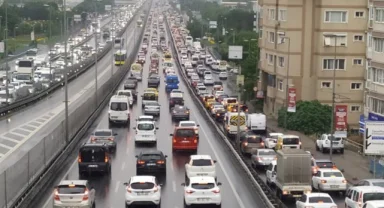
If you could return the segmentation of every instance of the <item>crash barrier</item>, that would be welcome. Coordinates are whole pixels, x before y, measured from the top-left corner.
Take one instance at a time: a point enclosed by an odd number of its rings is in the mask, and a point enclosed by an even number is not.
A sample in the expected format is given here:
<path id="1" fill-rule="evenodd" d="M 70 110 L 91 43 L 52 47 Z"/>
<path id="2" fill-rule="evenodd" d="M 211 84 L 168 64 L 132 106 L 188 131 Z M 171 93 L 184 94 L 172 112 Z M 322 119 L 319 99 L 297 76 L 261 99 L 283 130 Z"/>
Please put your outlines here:
<path id="1" fill-rule="evenodd" d="M 215 129 L 223 142 L 227 145 L 229 151 L 228 152 L 234 156 L 250 180 L 252 184 L 256 189 L 260 196 L 265 206 L 269 208 L 286 208 L 286 206 L 274 195 L 272 190 L 268 187 L 253 168 L 246 161 L 243 155 L 239 151 L 234 143 L 226 135 L 223 130 L 217 122 L 211 117 L 198 97 L 195 90 L 192 89 L 191 85 L 187 76 L 182 68 L 180 63 L 178 51 L 176 47 L 175 48 L 176 43 L 170 29 L 167 18 L 166 24 L 168 32 L 172 41 L 172 50 L 173 56 L 177 65 L 181 76 L 182 76 L 183 80 L 189 91 L 196 103 L 200 106 L 199 110 L 204 117 L 210 122 L 213 128 L 211 129 Z"/>
<path id="2" fill-rule="evenodd" d="M 34 199 L 39 199 L 38 194 L 45 194 L 51 187 L 46 186 L 62 171 L 63 165 L 74 151 L 77 151 L 77 145 L 93 122 L 97 117 L 129 70 L 130 64 L 134 61 L 139 48 L 137 43 L 132 54 L 129 55 L 127 62 L 124 66 L 114 70 L 114 74 L 110 78 L 99 84 L 98 91 L 98 102 L 95 104 L 95 97 L 94 88 L 88 89 L 92 92 L 85 93 L 81 100 L 82 102 L 74 108 L 69 108 L 69 135 L 70 141 L 66 142 L 65 135 L 65 120 L 62 112 L 55 117 L 46 128 L 46 133 L 43 135 L 35 136 L 39 138 L 30 138 L 29 142 L 34 143 L 32 148 L 26 152 L 23 148 L 18 149 L 19 154 L 12 157 L 8 157 L 6 161 L 3 161 L 0 167 L 0 208 L 9 208 L 34 207 L 32 203 Z M 134 16 L 128 22 L 126 26 L 117 36 L 121 36 L 129 25 L 133 24 Z M 102 52 L 107 53 L 112 46 L 110 43 Z M 134 13 L 142 10 L 145 4 Z M 140 35 L 143 36 L 143 29 Z"/>

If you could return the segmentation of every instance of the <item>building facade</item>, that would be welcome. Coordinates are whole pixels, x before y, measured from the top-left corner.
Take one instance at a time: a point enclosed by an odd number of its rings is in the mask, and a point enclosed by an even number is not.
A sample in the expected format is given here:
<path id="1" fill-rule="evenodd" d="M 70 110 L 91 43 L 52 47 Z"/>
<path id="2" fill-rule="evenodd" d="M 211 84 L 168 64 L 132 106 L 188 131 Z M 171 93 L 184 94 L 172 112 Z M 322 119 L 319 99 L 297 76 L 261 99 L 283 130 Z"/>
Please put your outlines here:
<path id="1" fill-rule="evenodd" d="M 365 102 L 364 113 L 365 117 L 368 117 L 368 120 L 373 120 L 384 121 L 384 0 L 369 0 L 368 8 L 369 8 L 368 18 L 367 41 L 366 53 L 367 63 L 366 67 L 367 73 L 366 72 L 365 94 Z"/>
<path id="2" fill-rule="evenodd" d="M 366 43 L 367 18 L 368 14 L 367 0 L 259 0 L 260 10 L 259 26 L 260 34 L 259 38 L 260 56 L 259 66 L 260 72 L 260 89 L 266 92 L 264 109 L 265 113 L 276 117 L 279 109 L 286 106 L 287 100 L 287 88 L 296 88 L 296 100 L 318 100 L 322 103 L 331 105 L 333 98 L 333 88 L 335 88 L 335 96 L 336 105 L 343 105 L 348 106 L 348 123 L 350 128 L 359 129 L 359 118 L 363 111 Z M 335 86 L 333 86 L 333 77 L 335 77 Z"/>

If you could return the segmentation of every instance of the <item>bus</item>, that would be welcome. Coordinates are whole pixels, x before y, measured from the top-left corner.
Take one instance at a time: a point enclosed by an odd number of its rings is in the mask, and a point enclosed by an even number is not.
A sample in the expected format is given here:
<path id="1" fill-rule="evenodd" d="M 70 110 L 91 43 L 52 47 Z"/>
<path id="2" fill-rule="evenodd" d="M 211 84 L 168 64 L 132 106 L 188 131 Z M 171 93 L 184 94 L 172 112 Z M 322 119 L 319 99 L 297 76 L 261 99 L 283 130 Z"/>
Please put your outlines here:
<path id="1" fill-rule="evenodd" d="M 125 64 L 125 60 L 127 59 L 127 51 L 125 50 L 119 50 L 115 52 L 114 57 L 115 62 L 115 66 L 120 66 Z"/>
<path id="2" fill-rule="evenodd" d="M 35 60 L 38 52 L 38 49 L 36 48 L 32 48 L 34 49 L 30 49 L 26 51 L 26 53 L 27 59 L 34 60 Z"/>
<path id="3" fill-rule="evenodd" d="M 114 41 L 114 48 L 117 49 L 121 49 L 123 46 L 123 39 L 121 38 L 116 37 Z"/>

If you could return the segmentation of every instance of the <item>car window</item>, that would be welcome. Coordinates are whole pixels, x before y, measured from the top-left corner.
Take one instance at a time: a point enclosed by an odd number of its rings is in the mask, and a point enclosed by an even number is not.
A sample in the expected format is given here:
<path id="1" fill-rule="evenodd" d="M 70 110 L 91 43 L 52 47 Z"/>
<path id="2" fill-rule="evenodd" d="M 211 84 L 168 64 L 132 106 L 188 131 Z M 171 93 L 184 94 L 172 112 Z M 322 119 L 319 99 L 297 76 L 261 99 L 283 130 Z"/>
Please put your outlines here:
<path id="1" fill-rule="evenodd" d="M 198 159 L 196 160 L 192 160 L 192 166 L 210 166 L 212 165 L 212 161 L 207 159 Z"/>
<path id="2" fill-rule="evenodd" d="M 326 177 L 343 177 L 343 175 L 339 172 L 323 172 L 323 176 Z"/>
<path id="3" fill-rule="evenodd" d="M 305 203 L 306 201 L 306 197 L 307 199 L 306 195 L 302 195 L 299 201 L 300 201 Z"/>
<path id="4" fill-rule="evenodd" d="M 119 92 L 118 95 L 123 95 L 129 97 L 131 97 L 131 92 Z"/>
<path id="5" fill-rule="evenodd" d="M 368 201 L 380 200 L 384 200 L 384 193 L 377 192 L 375 193 L 364 193 L 363 196 L 363 203 L 367 202 Z"/>
<path id="6" fill-rule="evenodd" d="M 111 105 L 110 109 L 114 111 L 125 111 L 129 108 L 128 107 L 127 103 L 123 102 L 112 102 Z"/>
<path id="7" fill-rule="evenodd" d="M 373 186 L 377 186 L 384 187 L 384 182 L 373 182 L 373 184 L 372 182 Z M 367 184 L 364 185 L 369 186 L 369 184 L 370 183 L 366 182 Z"/>
<path id="8" fill-rule="evenodd" d="M 328 161 L 324 162 L 320 162 L 316 161 L 316 165 L 320 168 L 333 168 L 333 166 L 334 166 L 332 162 L 326 162 Z"/>
<path id="9" fill-rule="evenodd" d="M 155 128 L 153 124 L 149 123 L 140 123 L 142 124 L 138 124 L 137 129 L 140 130 L 146 131 L 153 130 L 155 129 L 153 128 Z"/>
<path id="10" fill-rule="evenodd" d="M 109 131 L 97 131 L 93 134 L 96 136 L 110 136 L 113 134 Z"/>
<path id="11" fill-rule="evenodd" d="M 358 195 L 359 195 L 357 191 L 354 191 L 353 194 L 353 200 L 357 202 L 358 200 Z"/>
<path id="12" fill-rule="evenodd" d="M 247 140 L 248 143 L 261 143 L 262 142 L 262 138 L 260 137 L 248 137 Z"/>
<path id="13" fill-rule="evenodd" d="M 195 124 L 193 123 L 180 123 L 180 126 L 183 127 L 195 127 Z"/>
<path id="14" fill-rule="evenodd" d="M 300 140 L 297 138 L 284 138 L 283 141 L 283 145 L 294 145 L 299 144 Z"/>
<path id="15" fill-rule="evenodd" d="M 139 189 L 143 190 L 148 189 L 153 189 L 155 185 L 153 184 L 155 183 L 147 182 L 142 182 L 138 183 L 131 183 L 130 186 L 132 189 Z"/>
<path id="16" fill-rule="evenodd" d="M 62 185 L 58 186 L 58 193 L 61 194 L 81 194 L 85 193 L 86 187 L 87 186 L 81 185 L 76 185 L 72 186 L 72 184 L 70 185 Z"/>
<path id="17" fill-rule="evenodd" d="M 161 155 L 157 154 L 142 154 L 140 158 L 142 160 L 152 160 L 150 159 L 155 160 L 160 160 L 162 159 Z"/>
<path id="18" fill-rule="evenodd" d="M 193 129 L 178 129 L 176 132 L 176 137 L 195 137 L 195 133 Z"/>
<path id="19" fill-rule="evenodd" d="M 215 184 L 213 183 L 192 183 L 191 186 L 193 189 L 203 189 L 201 190 L 207 189 L 211 189 L 215 187 Z"/>
<path id="20" fill-rule="evenodd" d="M 333 203 L 332 199 L 329 197 L 323 197 L 317 196 L 319 197 L 309 197 L 309 203 Z"/>
<path id="21" fill-rule="evenodd" d="M 259 155 L 275 155 L 277 154 L 273 151 L 266 151 L 260 150 L 258 151 Z"/>

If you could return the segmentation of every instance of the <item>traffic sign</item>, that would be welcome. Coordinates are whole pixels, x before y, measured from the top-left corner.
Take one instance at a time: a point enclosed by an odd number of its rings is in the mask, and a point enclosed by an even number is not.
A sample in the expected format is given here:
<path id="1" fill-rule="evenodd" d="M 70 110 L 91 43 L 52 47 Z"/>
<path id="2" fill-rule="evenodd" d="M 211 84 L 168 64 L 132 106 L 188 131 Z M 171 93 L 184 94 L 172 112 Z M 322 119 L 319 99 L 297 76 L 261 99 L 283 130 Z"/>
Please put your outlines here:
<path id="1" fill-rule="evenodd" d="M 384 122 L 380 121 L 366 121 L 365 123 L 365 127 L 364 150 L 364 154 L 369 155 L 382 155 L 382 153 L 384 145 L 384 132 L 383 130 L 384 126 Z"/>

